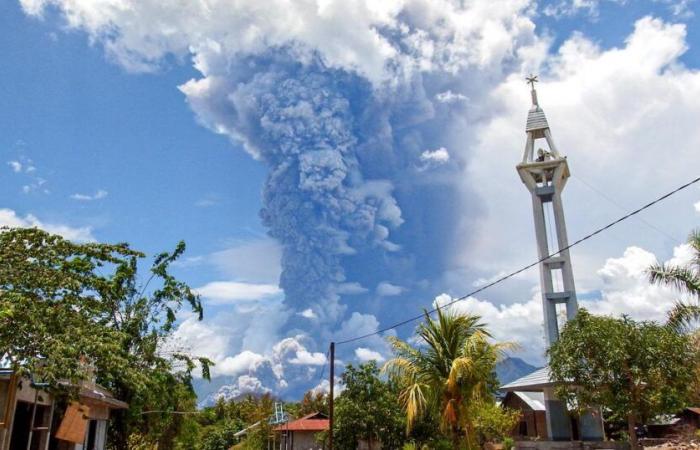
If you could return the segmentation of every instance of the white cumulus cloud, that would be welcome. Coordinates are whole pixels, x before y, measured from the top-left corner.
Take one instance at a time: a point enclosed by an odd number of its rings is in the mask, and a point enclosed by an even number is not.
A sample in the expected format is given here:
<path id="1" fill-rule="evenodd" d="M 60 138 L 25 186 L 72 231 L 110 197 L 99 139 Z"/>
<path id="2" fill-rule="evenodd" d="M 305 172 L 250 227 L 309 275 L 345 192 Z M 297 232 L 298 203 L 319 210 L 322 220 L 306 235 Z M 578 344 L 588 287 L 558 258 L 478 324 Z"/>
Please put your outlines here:
<path id="1" fill-rule="evenodd" d="M 647 278 L 646 269 L 658 260 L 653 254 L 639 247 L 628 247 L 620 258 L 608 258 L 600 269 L 596 273 L 596 291 L 579 293 L 579 306 L 587 309 L 594 314 L 618 316 L 625 314 L 637 320 L 646 320 L 665 321 L 668 312 L 679 298 L 678 293 L 669 287 L 650 285 Z M 449 307 L 453 311 L 479 315 L 497 340 L 516 342 L 522 346 L 522 352 L 516 355 L 536 364 L 542 363 L 544 356 L 544 335 L 541 294 L 537 289 L 529 300 L 505 305 L 496 305 L 487 300 L 470 297 Z M 686 264 L 690 259 L 691 253 L 687 245 L 683 244 L 674 248 L 674 255 L 667 262 L 674 264 Z M 452 297 L 443 293 L 435 299 L 434 306 L 442 306 L 452 301 Z"/>
<path id="2" fill-rule="evenodd" d="M 93 194 L 87 194 L 75 193 L 70 196 L 70 198 L 79 201 L 92 201 L 102 199 L 108 196 L 108 191 L 100 189 Z"/>
<path id="3" fill-rule="evenodd" d="M 441 103 L 454 103 L 467 100 L 467 97 L 463 94 L 454 92 L 449 90 L 438 93 L 434 96 L 436 100 Z"/>
<path id="4" fill-rule="evenodd" d="M 196 292 L 207 300 L 211 304 L 229 304 L 244 301 L 253 301 L 281 294 L 281 290 L 278 286 L 270 284 L 257 284 L 232 281 L 213 281 L 195 289 Z"/>
<path id="5" fill-rule="evenodd" d="M 182 58 L 192 52 L 197 69 L 206 75 L 221 69 L 229 55 L 259 53 L 270 47 L 290 46 L 302 61 L 310 59 L 316 51 L 328 66 L 355 71 L 377 83 L 387 80 L 388 67 L 400 65 L 405 72 L 440 70 L 454 72 L 465 66 L 481 67 L 497 63 L 513 54 L 516 43 L 531 38 L 534 26 L 529 17 L 529 0 L 502 0 L 496 8 L 490 0 L 479 0 L 470 2 L 409 0 L 361 1 L 349 2 L 334 0 L 321 2 L 271 0 L 263 3 L 250 0 L 235 2 L 195 2 L 173 3 L 153 0 L 19 0 L 28 15 L 40 16 L 51 6 L 62 13 L 69 27 L 84 30 L 94 41 L 101 42 L 109 56 L 131 71 L 153 71 L 168 53 Z"/>
<path id="6" fill-rule="evenodd" d="M 315 319 L 318 317 L 314 311 L 310 308 L 308 308 L 297 314 L 300 315 L 302 317 L 309 319 Z"/>
<path id="7" fill-rule="evenodd" d="M 64 224 L 45 222 L 40 220 L 32 214 L 28 214 L 24 217 L 19 216 L 14 210 L 4 208 L 0 208 L 0 227 L 21 228 L 38 228 L 53 234 L 57 234 L 69 240 L 80 242 L 87 242 L 95 240 L 92 231 L 92 227 L 74 227 Z"/>
<path id="8" fill-rule="evenodd" d="M 700 72 L 685 67 L 679 59 L 687 49 L 686 28 L 683 24 L 671 24 L 649 16 L 635 22 L 634 30 L 619 47 L 604 49 L 580 33 L 575 33 L 561 45 L 557 51 L 539 62 L 541 74 L 538 90 L 539 102 L 546 114 L 559 151 L 566 155 L 572 175 L 562 193 L 570 242 L 697 176 L 693 165 L 700 145 L 700 131 L 694 118 L 700 116 L 700 104 L 691 100 L 700 94 Z M 513 73 L 491 93 L 493 114 L 477 128 L 477 144 L 463 176 L 465 196 L 472 196 L 475 190 L 484 203 L 477 218 L 466 215 L 464 229 L 456 238 L 464 241 L 456 255 L 457 264 L 490 274 L 523 266 L 536 258 L 535 242 L 529 193 L 516 174 L 515 165 L 520 162 L 525 139 L 525 121 L 530 104 L 529 92 L 523 81 L 524 73 Z M 643 220 L 632 218 L 587 243 L 572 249 L 573 265 L 578 287 L 588 288 L 598 268 L 608 256 L 635 244 L 659 254 L 679 242 L 696 225 L 697 217 L 691 209 L 679 210 L 671 201 L 661 203 L 644 213 Z M 663 148 L 673 149 L 673 157 L 659 157 Z M 690 190 L 676 195 L 680 200 Z"/>
<path id="9" fill-rule="evenodd" d="M 385 281 L 381 282 L 377 285 L 376 291 L 377 295 L 384 297 L 395 296 L 402 294 L 406 290 L 401 286 L 395 285 L 391 283 Z"/>
<path id="10" fill-rule="evenodd" d="M 385 361 L 385 358 L 378 352 L 364 347 L 360 347 L 355 349 L 355 355 L 359 361 L 363 363 L 370 361 L 375 361 L 379 363 Z"/>
<path id="11" fill-rule="evenodd" d="M 16 173 L 20 173 L 22 170 L 22 166 L 21 162 L 17 161 L 8 161 L 7 163 L 10 167 L 12 171 Z"/>
<path id="12" fill-rule="evenodd" d="M 426 150 L 421 154 L 420 158 L 422 162 L 428 163 L 439 164 L 443 164 L 449 161 L 450 155 L 446 148 L 442 147 L 434 150 Z"/>

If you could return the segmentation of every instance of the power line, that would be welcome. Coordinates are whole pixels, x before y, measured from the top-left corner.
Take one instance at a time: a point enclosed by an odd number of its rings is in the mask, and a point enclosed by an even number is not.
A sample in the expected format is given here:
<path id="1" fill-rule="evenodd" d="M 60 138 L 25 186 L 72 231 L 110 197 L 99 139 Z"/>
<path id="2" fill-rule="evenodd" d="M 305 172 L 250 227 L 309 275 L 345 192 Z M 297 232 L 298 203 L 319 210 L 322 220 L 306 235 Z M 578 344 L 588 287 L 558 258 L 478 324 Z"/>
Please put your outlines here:
<path id="1" fill-rule="evenodd" d="M 700 181 L 700 176 L 694 179 L 644 205 L 643 206 L 588 234 L 565 247 L 517 270 L 510 273 L 469 293 L 455 299 L 450 302 L 421 314 L 396 323 L 373 332 L 336 342 L 336 345 L 341 345 L 361 340 L 413 322 L 422 318 L 426 315 L 431 315 L 440 309 L 455 304 L 498 284 L 523 272 L 545 261 L 550 258 L 579 244 L 595 236 L 632 217 L 679 192 Z"/>
<path id="2" fill-rule="evenodd" d="M 592 191 L 596 193 L 611 204 L 623 211 L 628 209 L 619 203 L 617 201 L 598 189 L 594 186 L 575 174 L 572 174 L 572 177 L 580 182 L 587 187 Z M 646 220 L 642 217 L 636 217 L 640 222 L 646 225 L 651 229 L 652 229 L 678 244 L 680 243 L 680 240 Z"/>

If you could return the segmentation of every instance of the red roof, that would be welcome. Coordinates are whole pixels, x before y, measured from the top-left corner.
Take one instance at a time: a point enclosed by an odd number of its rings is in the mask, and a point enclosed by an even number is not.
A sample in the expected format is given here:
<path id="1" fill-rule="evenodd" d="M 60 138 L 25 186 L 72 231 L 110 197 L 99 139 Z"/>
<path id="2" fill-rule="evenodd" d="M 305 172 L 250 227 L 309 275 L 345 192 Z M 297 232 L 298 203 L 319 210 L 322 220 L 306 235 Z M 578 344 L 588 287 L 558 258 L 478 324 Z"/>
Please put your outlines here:
<path id="1" fill-rule="evenodd" d="M 329 429 L 329 421 L 323 414 L 313 413 L 296 420 L 279 425 L 273 430 L 282 432 L 287 430 L 292 431 L 310 431 L 317 432 L 324 431 Z"/>

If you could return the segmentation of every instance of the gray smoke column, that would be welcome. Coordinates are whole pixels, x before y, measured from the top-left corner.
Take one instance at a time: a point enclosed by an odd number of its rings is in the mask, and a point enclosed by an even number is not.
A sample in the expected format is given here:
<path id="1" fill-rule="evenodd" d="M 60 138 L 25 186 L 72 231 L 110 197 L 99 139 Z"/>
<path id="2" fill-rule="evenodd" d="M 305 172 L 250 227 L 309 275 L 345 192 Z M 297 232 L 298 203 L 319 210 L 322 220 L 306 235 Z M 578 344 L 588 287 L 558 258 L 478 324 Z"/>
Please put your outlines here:
<path id="1" fill-rule="evenodd" d="M 425 287 L 444 275 L 449 251 L 453 251 L 456 216 L 456 174 L 467 158 L 468 149 L 460 149 L 468 139 L 461 130 L 469 128 L 461 116 L 480 92 L 522 63 L 520 50 L 534 41 L 534 5 L 528 0 L 507 0 L 495 6 L 493 0 L 323 1 L 302 0 L 174 2 L 154 0 L 20 0 L 23 10 L 32 17 L 59 18 L 68 29 L 85 31 L 91 42 L 100 44 L 109 58 L 131 72 L 158 72 L 172 61 L 190 61 L 201 76 L 180 86 L 201 123 L 239 143 L 270 168 L 264 191 L 263 222 L 283 247 L 281 286 L 285 289 L 287 304 L 295 310 L 312 308 L 322 321 L 331 321 L 342 313 L 337 296 L 348 289 L 343 282 L 359 282 L 372 292 L 383 282 Z M 536 45 L 521 54 L 527 60 L 538 54 Z M 352 308 L 366 311 L 377 307 L 376 302 Z"/>
<path id="2" fill-rule="evenodd" d="M 392 196 L 393 184 L 385 179 L 367 179 L 358 160 L 358 150 L 366 140 L 358 129 L 357 117 L 366 114 L 373 101 L 371 86 L 357 77 L 316 66 L 277 61 L 264 65 L 258 61 L 253 70 L 242 70 L 243 64 L 228 78 L 208 78 L 182 87 L 195 111 L 206 124 L 216 130 L 235 135 L 253 155 L 265 162 L 271 168 L 263 193 L 262 221 L 283 247 L 281 285 L 285 292 L 287 305 L 297 309 L 311 307 L 323 322 L 336 320 L 341 313 L 337 292 L 346 279 L 342 264 L 342 258 L 372 247 L 391 252 L 399 248 L 390 239 L 390 230 L 399 226 L 403 220 L 396 199 Z"/>

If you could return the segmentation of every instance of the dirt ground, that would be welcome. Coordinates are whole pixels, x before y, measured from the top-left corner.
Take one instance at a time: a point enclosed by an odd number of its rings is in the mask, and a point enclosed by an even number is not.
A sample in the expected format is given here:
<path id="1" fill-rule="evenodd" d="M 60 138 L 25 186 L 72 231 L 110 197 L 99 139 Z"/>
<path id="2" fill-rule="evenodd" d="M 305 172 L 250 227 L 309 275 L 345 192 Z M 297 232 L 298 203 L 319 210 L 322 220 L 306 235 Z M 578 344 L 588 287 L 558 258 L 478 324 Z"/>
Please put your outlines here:
<path id="1" fill-rule="evenodd" d="M 654 446 L 645 446 L 644 449 L 647 450 L 700 450 L 700 441 L 671 441 L 666 443 Z"/>

